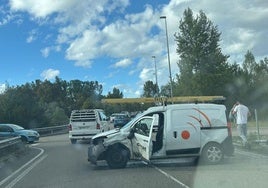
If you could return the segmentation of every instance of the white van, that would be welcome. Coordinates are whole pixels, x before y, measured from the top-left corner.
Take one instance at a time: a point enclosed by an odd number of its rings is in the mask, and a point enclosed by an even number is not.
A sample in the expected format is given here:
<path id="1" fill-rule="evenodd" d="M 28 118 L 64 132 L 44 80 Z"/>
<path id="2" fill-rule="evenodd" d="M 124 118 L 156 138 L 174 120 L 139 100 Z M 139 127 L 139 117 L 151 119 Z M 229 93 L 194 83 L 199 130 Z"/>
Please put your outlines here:
<path id="1" fill-rule="evenodd" d="M 110 130 L 110 127 L 109 122 L 103 110 L 99 109 L 84 109 L 82 110 L 74 110 L 71 112 L 69 128 L 69 140 L 70 138 L 72 144 L 74 144 L 79 140 L 91 139 L 92 137 L 98 133 Z"/>
<path id="2" fill-rule="evenodd" d="M 175 104 L 164 106 L 152 107 L 131 121 L 120 129 L 116 129 L 98 134 L 92 138 L 92 142 L 88 149 L 88 161 L 96 165 L 98 160 L 106 160 L 110 168 L 124 168 L 129 160 L 134 159 L 141 159 L 149 161 L 156 159 L 164 159 L 178 157 L 200 157 L 208 163 L 213 164 L 219 163 L 223 159 L 224 155 L 232 155 L 234 151 L 232 141 L 231 130 L 227 124 L 226 109 L 225 105 L 213 104 Z"/>

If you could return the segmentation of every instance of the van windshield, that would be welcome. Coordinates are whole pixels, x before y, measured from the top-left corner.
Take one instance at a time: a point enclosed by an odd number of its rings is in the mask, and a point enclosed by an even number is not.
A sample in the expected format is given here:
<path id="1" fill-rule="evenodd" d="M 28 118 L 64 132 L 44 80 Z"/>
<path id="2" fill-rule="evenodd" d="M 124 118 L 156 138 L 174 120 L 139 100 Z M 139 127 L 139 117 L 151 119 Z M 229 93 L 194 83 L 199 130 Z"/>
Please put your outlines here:
<path id="1" fill-rule="evenodd" d="M 119 129 L 125 129 L 130 127 L 128 126 L 131 126 L 132 125 L 134 121 L 137 121 L 135 120 L 140 118 L 138 117 L 144 116 L 145 113 L 139 113 L 141 114 L 137 114 L 135 117 L 122 127 Z"/>

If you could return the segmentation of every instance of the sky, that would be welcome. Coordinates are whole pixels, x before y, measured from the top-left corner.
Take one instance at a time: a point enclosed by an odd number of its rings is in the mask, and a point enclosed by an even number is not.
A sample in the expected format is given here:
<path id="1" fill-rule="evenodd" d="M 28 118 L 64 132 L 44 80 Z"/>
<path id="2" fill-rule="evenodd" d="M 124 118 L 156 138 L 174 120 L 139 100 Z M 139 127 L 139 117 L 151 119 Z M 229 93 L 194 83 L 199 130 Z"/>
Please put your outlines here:
<path id="1" fill-rule="evenodd" d="M 220 46 L 224 55 L 229 55 L 228 63 L 240 63 L 244 60 L 244 56 L 249 49 L 257 61 L 268 57 L 268 0 L 149 0 L 12 0 L 1 0 L 0 9 L 0 93 L 8 86 L 14 86 L 21 85 L 39 80 L 48 80 L 53 82 L 56 76 L 67 81 L 78 79 L 82 81 L 97 81 L 103 85 L 103 96 L 112 91 L 114 87 L 120 90 L 126 98 L 138 97 L 142 95 L 144 83 L 149 80 L 156 82 L 156 73 L 159 86 L 169 83 L 169 74 L 167 50 L 167 38 L 169 43 L 171 74 L 172 79 L 180 72 L 177 64 L 179 60 L 173 35 L 178 32 L 179 22 L 182 18 L 184 9 L 191 8 L 195 15 L 202 10 L 218 29 L 221 34 Z M 165 19 L 160 19 L 160 16 L 166 16 L 167 30 L 165 28 Z M 166 30 L 168 35 L 166 39 Z"/>

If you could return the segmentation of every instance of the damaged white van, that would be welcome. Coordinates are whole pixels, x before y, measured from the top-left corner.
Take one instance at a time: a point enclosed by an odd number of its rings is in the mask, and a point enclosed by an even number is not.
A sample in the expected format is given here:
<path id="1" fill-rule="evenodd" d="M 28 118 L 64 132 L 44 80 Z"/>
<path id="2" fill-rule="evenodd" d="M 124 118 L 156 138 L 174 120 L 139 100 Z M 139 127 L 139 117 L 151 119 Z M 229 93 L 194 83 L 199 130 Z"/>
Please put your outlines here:
<path id="1" fill-rule="evenodd" d="M 227 126 L 226 109 L 225 105 L 215 104 L 209 104 L 201 103 L 199 104 L 176 104 L 164 106 L 151 107 L 120 129 L 116 129 L 101 133 L 94 136 L 88 150 L 88 161 L 96 165 L 98 160 L 106 160 L 110 168 L 124 168 L 129 160 L 135 160 L 139 159 L 143 160 L 152 161 L 155 159 L 163 159 L 181 157 L 201 157 L 201 159 L 210 164 L 216 164 L 223 160 L 224 155 L 232 155 L 234 151 L 230 127 Z"/>

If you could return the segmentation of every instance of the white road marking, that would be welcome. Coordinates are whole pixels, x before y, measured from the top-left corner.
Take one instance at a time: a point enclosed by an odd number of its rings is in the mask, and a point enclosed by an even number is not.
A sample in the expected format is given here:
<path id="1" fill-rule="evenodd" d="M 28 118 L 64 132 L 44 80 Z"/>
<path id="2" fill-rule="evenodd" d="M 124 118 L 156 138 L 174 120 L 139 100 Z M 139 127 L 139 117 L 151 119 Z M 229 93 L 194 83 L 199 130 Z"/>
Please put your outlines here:
<path id="1" fill-rule="evenodd" d="M 4 184 L 25 168 L 28 166 L 29 166 L 28 168 L 17 177 L 7 186 L 6 187 L 6 188 L 10 188 L 12 187 L 21 179 L 32 169 L 39 163 L 48 156 L 46 155 L 41 157 L 39 160 L 35 161 L 38 158 L 44 153 L 44 150 L 41 148 L 35 148 L 40 150 L 40 153 L 32 159 L 26 163 L 10 175 L 4 179 L 0 182 L 0 186 L 2 186 Z M 32 163 L 32 164 L 30 167 L 29 165 Z"/>
<path id="2" fill-rule="evenodd" d="M 36 143 L 29 145 L 32 147 L 33 146 L 37 146 L 41 143 Z"/>
<path id="3" fill-rule="evenodd" d="M 31 165 L 17 177 L 11 182 L 5 187 L 7 188 L 11 188 L 17 183 L 26 175 L 38 164 L 48 156 L 46 155 L 43 156 L 39 159 L 36 161 Z"/>
<path id="4" fill-rule="evenodd" d="M 164 175 L 168 178 L 174 181 L 180 185 L 181 186 L 185 188 L 191 188 L 189 187 L 188 186 L 184 184 L 180 181 L 171 175 L 167 173 L 159 168 L 151 164 L 150 164 L 153 168 L 159 172 Z M 142 162 L 147 165 L 149 164 L 143 161 Z"/>

